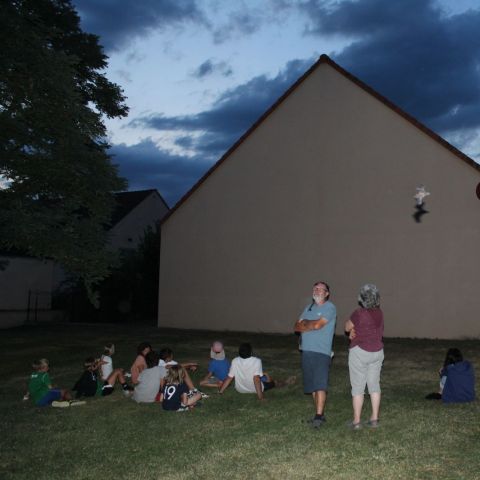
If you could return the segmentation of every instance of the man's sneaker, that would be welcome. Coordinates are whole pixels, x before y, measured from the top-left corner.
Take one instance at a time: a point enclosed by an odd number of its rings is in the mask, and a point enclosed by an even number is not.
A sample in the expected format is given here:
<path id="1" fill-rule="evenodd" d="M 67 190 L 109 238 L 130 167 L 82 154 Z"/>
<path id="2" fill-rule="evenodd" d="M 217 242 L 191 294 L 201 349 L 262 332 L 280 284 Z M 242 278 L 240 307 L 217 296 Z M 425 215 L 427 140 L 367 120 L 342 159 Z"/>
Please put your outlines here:
<path id="1" fill-rule="evenodd" d="M 200 393 L 203 400 L 204 399 L 210 398 L 209 397 L 209 395 L 203 392 L 199 391 L 197 392 Z"/>
<path id="2" fill-rule="evenodd" d="M 126 372 L 125 374 L 124 372 L 124 376 L 127 378 L 131 378 L 131 376 L 132 376 L 130 372 Z"/>
<path id="3" fill-rule="evenodd" d="M 124 391 L 134 391 L 134 387 L 131 386 L 126 384 L 123 384 L 122 387 Z"/>
<path id="4" fill-rule="evenodd" d="M 70 407 L 70 402 L 68 401 L 53 401 L 51 405 L 52 407 L 59 408 L 63 408 Z"/>
<path id="5" fill-rule="evenodd" d="M 133 389 L 123 389 L 123 393 L 125 397 L 129 397 L 133 395 Z"/>
<path id="6" fill-rule="evenodd" d="M 181 406 L 180 408 L 175 411 L 180 412 L 188 411 L 189 409 L 189 407 L 187 406 Z"/>
<path id="7" fill-rule="evenodd" d="M 322 426 L 326 423 L 326 419 L 325 416 L 322 415 L 321 417 L 317 418 L 318 417 L 314 417 L 311 419 L 307 420 L 307 423 L 311 425 L 314 428 L 318 428 Z"/>

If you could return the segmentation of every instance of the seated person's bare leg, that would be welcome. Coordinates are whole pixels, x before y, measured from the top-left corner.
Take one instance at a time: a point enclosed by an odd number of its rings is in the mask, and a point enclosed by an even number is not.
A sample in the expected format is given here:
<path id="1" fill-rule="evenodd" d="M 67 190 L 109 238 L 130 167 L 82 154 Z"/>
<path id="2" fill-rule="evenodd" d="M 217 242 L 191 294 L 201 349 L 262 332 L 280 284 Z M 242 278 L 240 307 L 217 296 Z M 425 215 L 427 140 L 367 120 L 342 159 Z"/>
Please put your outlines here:
<path id="1" fill-rule="evenodd" d="M 189 407 L 193 407 L 202 397 L 200 393 L 197 393 L 193 395 L 189 398 L 186 393 L 182 395 L 182 404 Z"/>
<path id="2" fill-rule="evenodd" d="M 117 380 L 122 384 L 126 383 L 124 374 L 123 369 L 117 368 L 119 369 L 116 369 L 111 373 L 107 379 L 107 383 L 112 386 L 114 386 Z"/>
<path id="3" fill-rule="evenodd" d="M 70 392 L 67 390 L 62 389 L 61 392 L 61 399 L 67 401 L 72 400 L 72 396 Z"/>

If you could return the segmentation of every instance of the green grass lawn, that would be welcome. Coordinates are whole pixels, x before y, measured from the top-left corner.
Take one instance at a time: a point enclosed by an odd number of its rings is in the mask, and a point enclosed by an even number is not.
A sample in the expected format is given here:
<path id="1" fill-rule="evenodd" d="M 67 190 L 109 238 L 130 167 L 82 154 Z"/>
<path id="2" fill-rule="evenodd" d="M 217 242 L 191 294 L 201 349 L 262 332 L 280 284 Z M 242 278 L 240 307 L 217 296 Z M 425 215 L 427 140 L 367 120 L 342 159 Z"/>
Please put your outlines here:
<path id="1" fill-rule="evenodd" d="M 457 346 L 480 372 L 480 341 L 443 341 L 387 339 L 385 343 L 385 362 L 382 374 L 381 428 L 350 431 L 345 427 L 352 415 L 347 363 L 347 344 L 344 338 L 337 337 L 326 413 L 328 421 L 321 429 L 313 430 L 304 421 L 313 415 L 312 399 L 302 393 L 296 336 L 163 330 L 147 327 L 72 324 L 17 328 L 1 332 L 1 394 L 0 479 L 126 479 L 255 478 L 413 479 L 480 479 L 480 403 L 445 406 L 438 402 L 424 400 L 424 395 L 437 389 L 437 373 L 448 347 Z M 70 388 L 81 373 L 84 357 L 101 354 L 103 344 L 110 341 L 116 344 L 114 366 L 128 368 L 134 360 L 136 344 L 149 340 L 155 347 L 170 346 L 179 361 L 198 361 L 202 367 L 192 377 L 197 381 L 206 374 L 210 342 L 218 338 L 224 340 L 227 356 L 234 357 L 241 342 L 251 342 L 256 355 L 262 358 L 264 369 L 276 378 L 298 375 L 297 385 L 267 392 L 267 401 L 259 402 L 254 395 L 240 395 L 232 387 L 222 396 L 214 394 L 190 413 L 163 412 L 159 404 L 138 405 L 117 389 L 111 397 L 88 400 L 87 405 L 68 409 L 38 408 L 22 400 L 33 359 L 43 357 L 49 358 L 53 380 L 58 386 Z"/>

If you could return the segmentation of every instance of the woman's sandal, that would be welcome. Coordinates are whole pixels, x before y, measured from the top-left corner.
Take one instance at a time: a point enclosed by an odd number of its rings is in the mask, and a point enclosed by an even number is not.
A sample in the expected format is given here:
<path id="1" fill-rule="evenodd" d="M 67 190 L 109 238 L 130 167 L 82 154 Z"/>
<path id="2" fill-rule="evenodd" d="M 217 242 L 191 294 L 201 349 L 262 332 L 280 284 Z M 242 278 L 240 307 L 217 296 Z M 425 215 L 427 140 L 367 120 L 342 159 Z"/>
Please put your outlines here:
<path id="1" fill-rule="evenodd" d="M 375 428 L 379 427 L 379 421 L 378 419 L 376 420 L 369 420 L 365 423 L 366 425 L 367 426 L 371 428 Z"/>
<path id="2" fill-rule="evenodd" d="M 347 427 L 352 430 L 358 430 L 362 428 L 362 426 L 361 422 L 355 423 L 352 421 L 347 423 Z"/>

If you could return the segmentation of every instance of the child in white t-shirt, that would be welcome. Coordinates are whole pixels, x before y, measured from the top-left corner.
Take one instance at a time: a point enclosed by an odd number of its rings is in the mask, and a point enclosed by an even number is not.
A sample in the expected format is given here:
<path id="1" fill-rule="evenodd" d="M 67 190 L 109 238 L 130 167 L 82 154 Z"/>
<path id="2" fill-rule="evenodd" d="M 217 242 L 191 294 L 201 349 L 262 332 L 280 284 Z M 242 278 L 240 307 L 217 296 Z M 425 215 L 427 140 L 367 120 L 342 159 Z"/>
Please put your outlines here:
<path id="1" fill-rule="evenodd" d="M 264 400 L 263 392 L 271 389 L 275 387 L 280 387 L 295 383 L 296 377 L 291 377 L 283 382 L 273 380 L 263 369 L 261 359 L 253 356 L 251 344 L 245 343 L 239 346 L 239 357 L 233 358 L 230 370 L 227 377 L 220 388 L 219 392 L 221 395 L 235 378 L 235 389 L 240 393 L 256 393 L 259 400 Z"/>
<path id="2" fill-rule="evenodd" d="M 102 396 L 110 395 L 113 391 L 115 383 L 118 381 L 121 385 L 125 395 L 129 395 L 134 390 L 126 382 L 123 369 L 119 368 L 113 370 L 113 362 L 111 357 L 115 352 L 115 347 L 113 343 L 107 343 L 104 348 L 104 352 L 100 359 L 99 366 L 100 364 L 100 373 L 101 379 L 104 383 L 102 389 Z"/>

